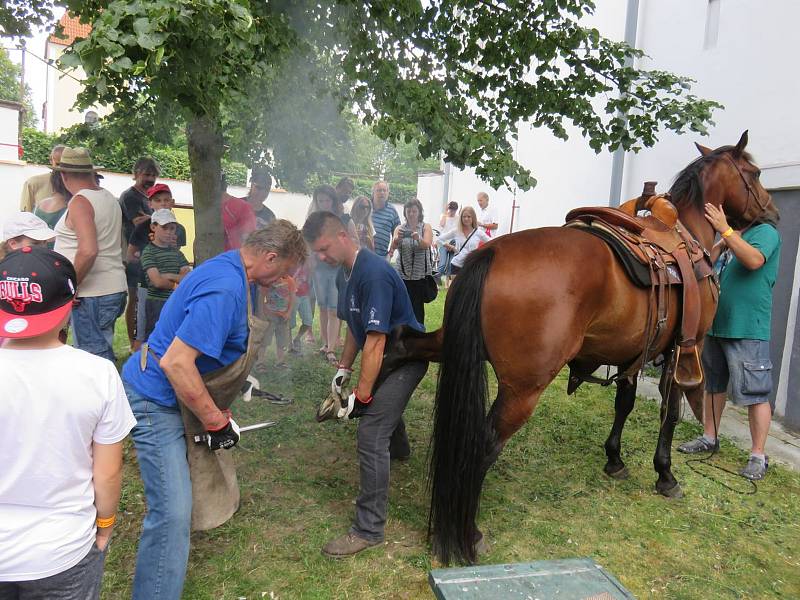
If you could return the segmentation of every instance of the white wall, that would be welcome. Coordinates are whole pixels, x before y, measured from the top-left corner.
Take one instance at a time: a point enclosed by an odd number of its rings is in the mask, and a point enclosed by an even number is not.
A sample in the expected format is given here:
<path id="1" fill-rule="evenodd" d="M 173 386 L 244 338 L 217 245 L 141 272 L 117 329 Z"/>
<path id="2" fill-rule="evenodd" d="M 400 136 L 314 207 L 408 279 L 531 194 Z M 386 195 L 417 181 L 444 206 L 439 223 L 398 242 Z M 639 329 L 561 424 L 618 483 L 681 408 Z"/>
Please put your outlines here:
<path id="1" fill-rule="evenodd" d="M 18 145 L 19 141 L 18 137 L 19 125 L 19 111 L 15 108 L 0 104 L 0 161 L 17 161 L 19 157 L 19 153 Z"/>
<path id="2" fill-rule="evenodd" d="M 21 191 L 24 181 L 31 176 L 49 171 L 48 167 L 17 162 L 12 163 L 0 162 L 0 180 L 3 192 L 0 198 L 0 223 L 10 214 L 19 210 L 19 203 Z M 292 193 L 281 190 L 273 190 L 267 200 L 266 205 L 272 209 L 278 217 L 287 219 L 301 227 L 305 220 L 307 207 L 312 198 L 303 194 Z M 169 185 L 178 206 L 192 207 L 191 182 L 161 178 L 158 181 Z M 126 174 L 103 172 L 104 177 L 102 185 L 117 197 L 133 184 L 132 175 Z M 248 189 L 240 186 L 230 186 L 228 190 L 230 194 L 237 196 L 246 196 Z"/>
<path id="3" fill-rule="evenodd" d="M 515 195 L 518 208 L 514 221 L 514 230 L 551 225 L 561 225 L 568 209 L 584 205 L 606 204 L 609 192 L 612 155 L 608 153 L 595 154 L 577 129 L 565 122 L 570 138 L 566 141 L 557 139 L 546 129 L 537 129 L 524 125 L 520 127 L 519 138 L 515 145 L 515 157 L 520 164 L 531 170 L 538 183 L 535 188 L 526 192 L 507 186 L 495 191 L 485 182 L 475 175 L 473 169 L 460 170 L 453 168 L 446 201 L 455 200 L 460 206 L 469 205 L 477 208 L 476 193 L 483 191 L 489 194 L 491 204 L 497 209 L 500 233 L 508 233 L 510 226 Z M 594 15 L 585 19 L 584 24 L 596 28 L 606 37 L 621 40 L 624 35 L 626 3 L 621 0 L 601 1 Z M 436 214 L 440 213 L 445 203 L 440 201 Z M 424 189 L 419 178 L 420 192 Z"/>
<path id="4" fill-rule="evenodd" d="M 69 71 L 67 75 L 53 68 L 49 68 L 46 74 L 46 116 L 43 129 L 48 133 L 57 132 L 77 124 L 84 122 L 86 113 L 90 110 L 96 112 L 99 118 L 107 116 L 112 111 L 109 107 L 102 105 L 96 105 L 88 109 L 73 109 L 74 105 L 78 95 L 83 89 L 82 81 L 87 77 L 85 73 L 80 67 Z M 45 47 L 46 58 L 54 63 L 59 59 L 66 47 L 56 43 L 48 42 Z"/>
<path id="5" fill-rule="evenodd" d="M 712 148 L 736 143 L 744 130 L 749 129 L 749 149 L 762 169 L 762 183 L 772 189 L 800 186 L 800 120 L 795 101 L 800 95 L 800 80 L 795 75 L 794 57 L 798 24 L 800 20 L 800 4 L 794 0 L 773 0 L 769 2 L 750 2 L 743 0 L 719 0 L 719 27 L 716 45 L 704 50 L 708 2 L 661 2 L 657 0 L 641 0 L 637 45 L 652 58 L 640 61 L 639 67 L 664 69 L 692 77 L 697 81 L 692 93 L 721 102 L 726 107 L 714 113 L 715 124 L 707 138 L 696 135 L 679 136 L 665 131 L 656 147 L 626 157 L 624 188 L 626 198 L 639 195 L 644 180 L 658 180 L 660 191 L 665 191 L 677 173 L 698 155 L 692 143 L 696 141 Z"/>
<path id="6" fill-rule="evenodd" d="M 658 180 L 658 191 L 666 191 L 677 173 L 698 155 L 693 142 L 713 147 L 736 143 L 744 129 L 749 129 L 749 149 L 762 169 L 762 181 L 769 190 L 800 186 L 800 120 L 794 99 L 800 97 L 800 78 L 795 76 L 794 60 L 796 31 L 800 18 L 800 3 L 795 0 L 775 0 L 769 3 L 740 0 L 718 0 L 720 9 L 717 42 L 712 48 L 704 49 L 708 1 L 684 2 L 640 1 L 637 46 L 649 56 L 636 65 L 641 68 L 667 70 L 696 79 L 692 93 L 720 102 L 726 107 L 714 113 L 715 124 L 708 137 L 692 134 L 680 136 L 672 132 L 661 132 L 659 142 L 652 148 L 626 155 L 623 176 L 622 201 L 640 195 L 643 181 Z M 518 216 L 514 229 L 561 224 L 569 209 L 583 205 L 607 205 L 610 188 L 611 153 L 594 154 L 578 131 L 568 128 L 570 139 L 565 142 L 554 138 L 548 131 L 522 126 L 515 154 L 518 161 L 532 171 L 539 184 L 529 192 L 517 192 Z M 494 191 L 470 170 L 453 169 L 448 199 L 476 206 L 476 192 L 487 190 L 500 215 L 502 232 L 508 232 L 514 189 L 507 187 Z M 606 37 L 623 39 L 627 4 L 621 0 L 599 0 L 595 16 L 585 24 L 597 27 Z"/>

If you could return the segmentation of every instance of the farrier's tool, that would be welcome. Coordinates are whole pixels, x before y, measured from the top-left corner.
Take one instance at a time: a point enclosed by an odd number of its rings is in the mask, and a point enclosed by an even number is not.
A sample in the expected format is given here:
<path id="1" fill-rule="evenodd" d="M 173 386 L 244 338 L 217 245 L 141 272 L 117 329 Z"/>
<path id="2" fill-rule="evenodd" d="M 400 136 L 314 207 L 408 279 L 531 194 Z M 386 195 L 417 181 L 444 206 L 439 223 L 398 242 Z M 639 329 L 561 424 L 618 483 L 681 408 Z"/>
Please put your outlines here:
<path id="1" fill-rule="evenodd" d="M 272 427 L 277 425 L 277 421 L 269 421 L 242 427 L 239 430 L 239 434 L 249 431 Z M 208 434 L 198 434 L 193 436 L 194 443 L 202 444 L 206 444 L 208 439 Z"/>

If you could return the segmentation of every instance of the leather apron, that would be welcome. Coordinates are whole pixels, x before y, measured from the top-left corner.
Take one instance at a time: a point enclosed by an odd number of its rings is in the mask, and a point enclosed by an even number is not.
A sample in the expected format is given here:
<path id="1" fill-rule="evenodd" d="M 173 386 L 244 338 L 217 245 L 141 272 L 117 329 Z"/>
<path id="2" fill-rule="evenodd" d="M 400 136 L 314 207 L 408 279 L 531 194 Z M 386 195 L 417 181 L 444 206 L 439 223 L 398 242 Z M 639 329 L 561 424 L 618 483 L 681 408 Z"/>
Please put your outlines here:
<path id="1" fill-rule="evenodd" d="M 185 430 L 188 461 L 192 488 L 192 506 L 191 529 L 195 531 L 209 530 L 222 525 L 238 510 L 240 495 L 233 456 L 230 450 L 211 451 L 206 444 L 193 442 L 194 435 L 207 433 L 205 427 L 189 408 L 179 400 Z M 254 314 L 249 285 L 245 277 L 245 292 L 247 300 L 248 337 L 246 352 L 233 363 L 202 375 L 203 382 L 219 410 L 228 409 L 241 392 L 242 387 L 259 353 L 269 322 L 258 318 Z M 149 349 L 142 347 L 142 352 L 145 356 Z"/>

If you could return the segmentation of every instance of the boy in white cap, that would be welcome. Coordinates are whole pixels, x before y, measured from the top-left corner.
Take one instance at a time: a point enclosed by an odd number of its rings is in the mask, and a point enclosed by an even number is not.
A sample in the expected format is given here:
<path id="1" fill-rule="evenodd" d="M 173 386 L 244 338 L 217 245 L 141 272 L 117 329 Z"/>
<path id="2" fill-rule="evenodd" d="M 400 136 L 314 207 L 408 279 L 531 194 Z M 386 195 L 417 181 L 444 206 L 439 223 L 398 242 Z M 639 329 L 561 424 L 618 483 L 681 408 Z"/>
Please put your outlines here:
<path id="1" fill-rule="evenodd" d="M 7 457 L 0 472 L 0 598 L 99 599 L 104 560 L 120 497 L 122 466 L 122 442 L 136 423 L 114 365 L 109 361 L 63 344 L 58 334 L 69 318 L 77 284 L 75 269 L 65 257 L 46 248 L 26 247 L 12 252 L 0 262 L 0 337 L 6 338 L 0 353 L 0 395 L 3 405 L 3 417 L 0 421 L 0 456 Z"/>
<path id="2" fill-rule="evenodd" d="M 176 248 L 177 220 L 173 212 L 168 209 L 158 209 L 151 216 L 151 230 L 154 238 L 143 250 L 141 256 L 141 266 L 145 274 L 146 286 L 148 291 L 145 306 L 145 340 L 154 328 L 163 307 L 172 292 L 191 269 L 187 260 L 181 251 Z"/>
<path id="3" fill-rule="evenodd" d="M 29 246 L 40 245 L 44 246 L 57 235 L 53 232 L 42 219 L 29 212 L 20 212 L 14 214 L 2 223 L 2 238 L 0 238 L 0 260 L 9 252 Z"/>

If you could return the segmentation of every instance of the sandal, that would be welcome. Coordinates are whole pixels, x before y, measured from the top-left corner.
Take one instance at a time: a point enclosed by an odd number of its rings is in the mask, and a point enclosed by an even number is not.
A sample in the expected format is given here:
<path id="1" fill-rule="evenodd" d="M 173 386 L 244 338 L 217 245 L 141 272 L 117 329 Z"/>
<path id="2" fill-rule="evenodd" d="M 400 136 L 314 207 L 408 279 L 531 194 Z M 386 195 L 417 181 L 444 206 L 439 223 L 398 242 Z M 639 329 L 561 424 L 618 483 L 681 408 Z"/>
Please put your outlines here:
<path id="1" fill-rule="evenodd" d="M 335 352 L 331 350 L 328 350 L 325 355 L 326 359 L 327 359 L 328 363 L 334 366 L 338 365 L 338 358 Z"/>
<path id="2" fill-rule="evenodd" d="M 327 355 L 327 354 L 329 351 L 327 346 L 324 346 L 319 349 L 318 353 L 323 356 Z"/>

